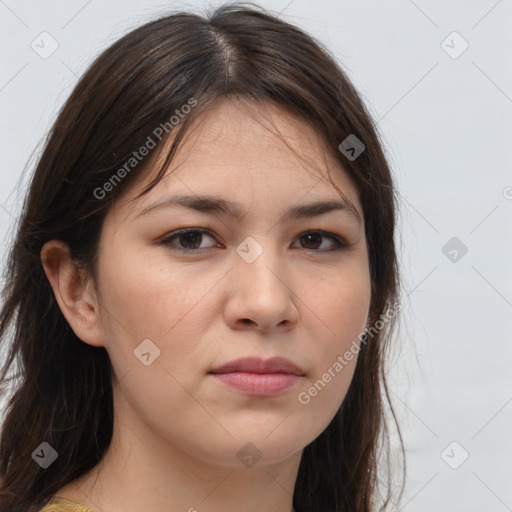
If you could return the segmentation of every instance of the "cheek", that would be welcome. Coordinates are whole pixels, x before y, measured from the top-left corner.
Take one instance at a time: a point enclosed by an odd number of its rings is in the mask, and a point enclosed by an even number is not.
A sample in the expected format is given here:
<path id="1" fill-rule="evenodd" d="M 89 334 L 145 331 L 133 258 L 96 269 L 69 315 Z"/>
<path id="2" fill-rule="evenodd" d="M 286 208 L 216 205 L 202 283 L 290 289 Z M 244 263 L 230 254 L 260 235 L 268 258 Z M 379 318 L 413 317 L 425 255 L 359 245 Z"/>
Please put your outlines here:
<path id="1" fill-rule="evenodd" d="M 302 427 L 316 438 L 329 424 L 342 404 L 352 380 L 357 362 L 360 344 L 360 332 L 359 323 L 350 317 L 348 322 L 338 320 L 337 329 L 338 336 L 329 340 L 325 339 L 318 344 L 312 358 L 316 362 L 314 370 L 304 384 L 298 391 L 296 398 L 296 409 L 302 419 Z"/>
<path id="2" fill-rule="evenodd" d="M 107 314 L 105 320 L 110 323 L 118 324 L 113 328 L 125 330 L 135 341 L 147 338 L 161 340 L 171 334 L 174 329 L 182 329 L 187 324 L 186 317 L 200 305 L 201 300 L 213 286 L 215 279 L 211 274 L 202 275 L 190 267 L 179 266 L 174 270 L 169 268 L 171 264 L 165 257 L 153 248 L 150 252 L 126 248 L 122 251 L 112 247 L 109 258 L 103 261 L 101 284 L 102 303 Z M 151 251 L 157 258 L 149 258 Z"/>
<path id="3" fill-rule="evenodd" d="M 360 272 L 347 273 L 328 283 L 324 281 L 317 287 L 317 293 L 308 302 L 315 315 L 323 321 L 311 321 L 311 325 L 321 326 L 321 331 L 310 332 L 310 338 L 316 340 L 315 346 L 311 348 L 311 359 L 315 361 L 313 373 L 301 389 L 297 400 L 299 404 L 311 412 L 317 419 L 324 418 L 324 428 L 328 424 L 341 404 L 351 383 L 357 361 L 361 339 L 366 325 L 371 296 L 370 278 L 368 273 L 363 266 Z"/>
<path id="4" fill-rule="evenodd" d="M 313 312 L 323 321 L 325 336 L 320 337 L 325 343 L 325 349 L 341 350 L 348 341 L 365 330 L 371 299 L 371 284 L 368 270 L 363 264 L 358 267 L 347 268 L 327 281 L 323 279 L 315 287 L 317 291 L 312 297 L 309 293 L 310 298 L 307 302 Z M 307 294 L 305 289 L 302 294 Z"/>
<path id="5" fill-rule="evenodd" d="M 117 250 L 111 246 L 108 258 L 103 258 L 100 271 L 101 293 L 101 322 L 105 337 L 105 344 L 116 375 L 120 379 L 129 374 L 129 379 L 140 383 L 132 389 L 126 389 L 135 401 L 146 385 L 144 394 L 151 395 L 157 400 L 158 395 L 164 393 L 160 403 L 167 403 L 171 394 L 175 403 L 180 403 L 180 387 L 175 388 L 178 382 L 190 389 L 196 384 L 191 378 L 194 372 L 190 372 L 191 367 L 201 373 L 207 361 L 204 352 L 204 344 L 209 338 L 215 310 L 211 307 L 215 291 L 214 287 L 221 277 L 210 272 L 197 270 L 197 266 L 172 270 L 164 255 L 158 254 L 158 258 L 151 259 L 142 251 Z M 142 361 L 146 358 L 146 362 L 153 361 L 146 367 Z"/>

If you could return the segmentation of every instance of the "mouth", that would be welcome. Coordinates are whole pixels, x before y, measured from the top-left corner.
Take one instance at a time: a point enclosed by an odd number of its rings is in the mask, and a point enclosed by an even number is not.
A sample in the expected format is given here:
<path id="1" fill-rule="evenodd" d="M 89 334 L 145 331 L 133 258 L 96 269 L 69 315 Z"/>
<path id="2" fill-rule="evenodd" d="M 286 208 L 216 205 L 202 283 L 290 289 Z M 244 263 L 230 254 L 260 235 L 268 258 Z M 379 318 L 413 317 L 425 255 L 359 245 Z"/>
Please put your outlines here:
<path id="1" fill-rule="evenodd" d="M 223 385 L 234 389 L 247 395 L 257 397 L 274 396 L 283 393 L 299 383 L 305 375 L 304 371 L 288 359 L 277 357 L 266 360 L 254 357 L 249 357 L 235 360 L 218 367 L 209 372 L 209 373 L 215 380 Z"/>

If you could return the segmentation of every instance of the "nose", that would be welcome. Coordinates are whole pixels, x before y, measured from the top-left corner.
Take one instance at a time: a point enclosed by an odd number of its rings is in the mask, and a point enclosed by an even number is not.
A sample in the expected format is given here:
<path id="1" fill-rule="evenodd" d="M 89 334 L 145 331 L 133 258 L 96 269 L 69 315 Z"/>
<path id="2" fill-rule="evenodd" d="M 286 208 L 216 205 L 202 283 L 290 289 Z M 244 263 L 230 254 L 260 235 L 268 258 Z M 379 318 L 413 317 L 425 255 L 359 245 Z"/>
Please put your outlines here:
<path id="1" fill-rule="evenodd" d="M 233 269 L 229 274 L 229 294 L 225 310 L 226 322 L 234 330 L 256 330 L 267 333 L 275 329 L 284 331 L 291 330 L 297 324 L 299 312 L 296 306 L 297 298 L 293 291 L 292 274 L 278 257 L 277 253 L 269 248 L 265 249 L 255 260 L 250 263 L 242 257 L 236 255 Z"/>

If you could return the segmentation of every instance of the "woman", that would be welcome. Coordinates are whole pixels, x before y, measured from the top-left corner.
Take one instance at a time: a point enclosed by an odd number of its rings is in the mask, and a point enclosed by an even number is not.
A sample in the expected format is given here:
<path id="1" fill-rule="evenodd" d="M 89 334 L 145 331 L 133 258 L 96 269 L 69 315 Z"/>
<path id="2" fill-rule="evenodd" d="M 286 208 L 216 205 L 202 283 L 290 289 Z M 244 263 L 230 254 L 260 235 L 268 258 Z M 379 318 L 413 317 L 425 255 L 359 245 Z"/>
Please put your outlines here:
<path id="1" fill-rule="evenodd" d="M 135 29 L 102 53 L 80 80 L 55 121 L 34 174 L 8 262 L 0 329 L 2 344 L 10 343 L 1 382 L 18 357 L 22 364 L 21 378 L 7 407 L 0 445 L 1 511 L 230 511 L 373 511 L 391 502 L 390 479 L 383 504 L 379 501 L 381 449 L 387 435 L 383 398 L 389 400 L 384 371 L 386 353 L 399 304 L 399 278 L 394 241 L 396 207 L 391 174 L 372 121 L 354 87 L 324 47 L 297 28 L 256 7 L 241 4 L 220 6 L 208 19 L 188 12 L 168 15 Z"/>

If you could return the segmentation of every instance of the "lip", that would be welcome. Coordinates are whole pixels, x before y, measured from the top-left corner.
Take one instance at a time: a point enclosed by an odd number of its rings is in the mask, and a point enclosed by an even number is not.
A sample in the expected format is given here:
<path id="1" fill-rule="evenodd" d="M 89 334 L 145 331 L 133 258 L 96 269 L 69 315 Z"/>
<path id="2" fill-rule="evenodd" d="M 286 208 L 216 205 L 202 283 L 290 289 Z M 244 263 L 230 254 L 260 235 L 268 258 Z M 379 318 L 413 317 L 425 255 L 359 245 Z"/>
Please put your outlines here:
<path id="1" fill-rule="evenodd" d="M 266 360 L 255 357 L 248 357 L 235 360 L 220 366 L 210 371 L 209 374 L 217 381 L 250 396 L 274 396 L 282 393 L 289 389 L 298 383 L 304 375 L 304 371 L 299 367 L 289 360 L 281 357 L 276 357 Z"/>
<path id="2" fill-rule="evenodd" d="M 256 357 L 247 357 L 231 361 L 210 371 L 210 373 L 220 374 L 238 372 L 243 372 L 260 374 L 281 373 L 303 376 L 305 372 L 291 361 L 285 358 L 279 357 L 274 357 L 266 360 Z"/>

